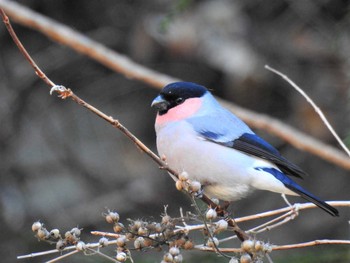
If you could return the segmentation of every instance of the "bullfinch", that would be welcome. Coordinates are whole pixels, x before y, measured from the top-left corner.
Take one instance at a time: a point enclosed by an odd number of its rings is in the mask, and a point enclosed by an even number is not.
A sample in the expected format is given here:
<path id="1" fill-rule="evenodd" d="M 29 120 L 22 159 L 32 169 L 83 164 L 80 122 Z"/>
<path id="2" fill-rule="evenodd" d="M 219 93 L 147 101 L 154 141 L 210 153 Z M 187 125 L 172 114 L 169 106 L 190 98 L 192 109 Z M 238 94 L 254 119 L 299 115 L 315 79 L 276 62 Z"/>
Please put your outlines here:
<path id="1" fill-rule="evenodd" d="M 338 216 L 338 210 L 328 204 L 306 190 L 294 181 L 292 177 L 302 178 L 306 173 L 297 166 L 285 158 L 272 146 L 253 132 L 242 120 L 226 109 L 221 106 L 208 89 L 203 86 L 189 82 L 176 82 L 165 86 L 157 97 L 153 100 L 152 105 L 158 111 L 155 123 L 155 127 L 157 138 L 157 147 L 159 155 L 164 157 L 168 165 L 179 173 L 187 172 L 189 179 L 199 181 L 203 187 L 204 193 L 210 197 L 230 202 L 245 197 L 254 190 L 266 190 L 287 195 L 297 195 L 313 203 L 333 216 Z"/>

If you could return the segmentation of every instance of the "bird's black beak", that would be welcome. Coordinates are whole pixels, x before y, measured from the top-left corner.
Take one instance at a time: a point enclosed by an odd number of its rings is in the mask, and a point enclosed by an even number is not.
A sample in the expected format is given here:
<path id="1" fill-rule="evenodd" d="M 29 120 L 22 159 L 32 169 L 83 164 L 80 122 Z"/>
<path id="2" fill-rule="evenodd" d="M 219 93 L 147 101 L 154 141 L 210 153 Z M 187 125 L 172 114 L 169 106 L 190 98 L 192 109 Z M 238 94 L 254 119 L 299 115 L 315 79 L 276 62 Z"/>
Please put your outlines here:
<path id="1" fill-rule="evenodd" d="M 152 102 L 151 107 L 156 108 L 159 113 L 167 112 L 168 109 L 170 105 L 170 103 L 164 99 L 161 95 L 158 95 Z"/>

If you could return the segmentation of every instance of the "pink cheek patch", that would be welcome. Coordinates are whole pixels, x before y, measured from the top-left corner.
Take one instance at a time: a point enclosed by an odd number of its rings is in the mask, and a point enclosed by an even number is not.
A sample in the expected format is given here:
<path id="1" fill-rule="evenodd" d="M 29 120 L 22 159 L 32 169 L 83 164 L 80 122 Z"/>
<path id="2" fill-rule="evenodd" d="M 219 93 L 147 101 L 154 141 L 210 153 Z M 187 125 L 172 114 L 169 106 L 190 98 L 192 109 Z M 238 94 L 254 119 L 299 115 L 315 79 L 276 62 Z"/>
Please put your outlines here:
<path id="1" fill-rule="evenodd" d="M 196 113 L 199 109 L 201 107 L 202 103 L 200 98 L 190 98 L 192 99 L 188 99 L 183 103 L 169 110 L 166 114 L 162 115 L 158 114 L 156 120 L 156 124 L 162 124 L 168 122 L 177 121 L 190 117 Z"/>

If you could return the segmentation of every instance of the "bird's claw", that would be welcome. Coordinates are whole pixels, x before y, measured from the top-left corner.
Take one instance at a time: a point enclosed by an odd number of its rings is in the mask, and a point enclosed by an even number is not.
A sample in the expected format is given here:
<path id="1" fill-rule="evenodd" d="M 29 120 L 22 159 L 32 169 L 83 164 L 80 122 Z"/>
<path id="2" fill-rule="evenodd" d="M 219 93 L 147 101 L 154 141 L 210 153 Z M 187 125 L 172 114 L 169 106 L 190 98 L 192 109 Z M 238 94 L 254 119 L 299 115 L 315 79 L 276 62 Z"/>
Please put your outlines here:
<path id="1" fill-rule="evenodd" d="M 71 96 L 72 95 L 72 91 L 61 85 L 56 85 L 52 87 L 50 91 L 50 95 L 52 95 L 54 91 L 55 92 L 59 93 L 58 97 L 63 98 L 61 99 L 65 99 Z"/>
<path id="2" fill-rule="evenodd" d="M 296 203 L 292 206 L 291 207 L 292 214 L 291 218 L 293 219 L 299 215 L 300 205 L 299 203 Z"/>
<path id="3" fill-rule="evenodd" d="M 204 191 L 203 187 L 202 187 L 197 191 L 192 191 L 191 193 L 195 198 L 199 198 L 199 199 L 203 197 Z"/>

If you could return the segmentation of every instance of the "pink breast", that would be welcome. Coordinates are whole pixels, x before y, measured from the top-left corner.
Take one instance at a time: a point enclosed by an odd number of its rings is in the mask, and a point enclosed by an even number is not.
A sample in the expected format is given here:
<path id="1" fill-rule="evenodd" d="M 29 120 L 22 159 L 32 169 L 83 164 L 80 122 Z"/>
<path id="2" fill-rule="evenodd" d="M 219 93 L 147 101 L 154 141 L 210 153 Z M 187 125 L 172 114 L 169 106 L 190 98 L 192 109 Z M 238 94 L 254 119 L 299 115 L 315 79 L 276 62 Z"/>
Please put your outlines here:
<path id="1" fill-rule="evenodd" d="M 157 114 L 156 123 L 160 125 L 169 122 L 177 121 L 193 116 L 200 108 L 202 103 L 200 98 L 190 98 L 192 99 L 188 99 L 183 103 L 169 110 L 166 114 L 162 115 Z"/>

